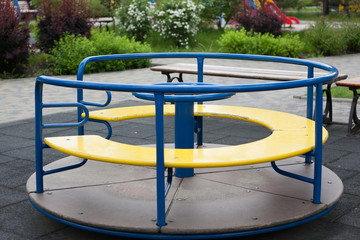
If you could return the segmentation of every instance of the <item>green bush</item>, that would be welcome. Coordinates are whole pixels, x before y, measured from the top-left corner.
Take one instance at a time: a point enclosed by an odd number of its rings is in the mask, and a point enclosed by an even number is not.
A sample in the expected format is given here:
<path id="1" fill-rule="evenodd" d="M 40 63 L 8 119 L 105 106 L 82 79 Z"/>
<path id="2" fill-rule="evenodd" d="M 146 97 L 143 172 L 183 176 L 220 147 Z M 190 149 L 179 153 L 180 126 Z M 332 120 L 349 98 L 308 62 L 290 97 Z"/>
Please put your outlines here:
<path id="1" fill-rule="evenodd" d="M 347 53 L 356 53 L 360 52 L 360 25 L 357 23 L 347 23 L 342 26 L 344 33 L 344 41 L 346 45 Z"/>
<path id="2" fill-rule="evenodd" d="M 115 33 L 103 31 L 93 35 L 91 39 L 84 37 L 66 34 L 60 40 L 55 43 L 55 47 L 52 49 L 52 53 L 56 60 L 54 64 L 54 68 L 53 70 L 55 74 L 75 74 L 80 63 L 83 59 L 89 56 L 114 54 L 131 53 L 150 52 L 151 50 L 149 46 L 124 37 L 115 36 Z M 87 73 L 93 72 L 116 71 L 133 68 L 137 68 L 149 66 L 150 60 L 143 60 L 109 61 L 97 63 L 91 63 L 87 65 L 86 70 Z"/>
<path id="3" fill-rule="evenodd" d="M 288 35 L 282 37 L 280 36 L 276 38 L 272 35 L 268 33 L 264 34 L 259 33 L 255 33 L 251 31 L 246 31 L 244 28 L 238 31 L 228 30 L 222 35 L 218 41 L 222 52 L 234 53 L 268 55 L 275 56 L 294 57 L 298 57 L 302 55 L 305 49 L 305 45 L 298 36 Z"/>
<path id="4" fill-rule="evenodd" d="M 32 75 L 30 76 L 46 75 L 51 75 L 53 74 L 52 70 L 55 62 L 55 58 L 51 54 L 43 53 L 33 53 L 28 59 L 28 65 L 27 74 Z"/>
<path id="5" fill-rule="evenodd" d="M 100 32 L 92 36 L 91 40 L 94 44 L 96 50 L 93 55 L 123 54 L 128 53 L 144 53 L 151 52 L 151 48 L 148 44 L 144 44 L 133 39 L 129 39 L 124 36 L 117 36 L 112 32 Z M 136 60 L 109 61 L 95 64 L 98 72 L 106 71 L 110 71 L 121 70 L 146 67 L 150 65 L 150 61 L 145 59 L 134 59 Z"/>
<path id="6" fill-rule="evenodd" d="M 319 55 L 329 56 L 333 55 L 337 55 L 345 53 L 347 48 L 345 40 L 345 34 L 342 28 L 336 26 L 332 26 L 324 20 L 320 20 L 313 25 L 305 32 L 304 36 L 304 40 L 311 46 L 313 51 Z"/>

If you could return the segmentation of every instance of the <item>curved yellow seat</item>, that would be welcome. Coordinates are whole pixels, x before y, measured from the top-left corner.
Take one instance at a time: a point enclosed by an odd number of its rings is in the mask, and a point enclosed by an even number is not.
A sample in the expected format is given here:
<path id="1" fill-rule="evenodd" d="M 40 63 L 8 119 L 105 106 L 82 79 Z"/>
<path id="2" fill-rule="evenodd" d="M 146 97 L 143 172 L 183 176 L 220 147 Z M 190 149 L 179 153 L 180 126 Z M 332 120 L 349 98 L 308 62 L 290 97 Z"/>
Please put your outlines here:
<path id="1" fill-rule="evenodd" d="M 253 142 L 245 144 L 215 148 L 205 149 L 165 149 L 165 167 L 188 168 L 213 167 L 222 167 L 252 164 L 279 160 L 303 154 L 308 152 L 314 149 L 315 141 L 315 122 L 306 118 L 291 114 L 275 111 L 251 108 L 232 106 L 208 105 L 196 105 L 194 116 L 200 116 L 223 117 L 248 121 L 260 124 L 272 130 L 272 134 L 266 138 Z M 52 137 L 44 139 L 45 143 L 56 150 L 72 155 L 84 158 L 101 161 L 123 164 L 149 166 L 156 166 L 156 149 L 152 147 L 137 146 L 120 143 L 108 140 L 96 135 L 86 135 L 84 136 Z M 90 118 L 111 121 L 118 121 L 129 119 L 147 117 L 151 117 L 155 115 L 155 108 L 151 105 L 146 106 L 139 106 L 119 108 L 90 112 Z M 164 115 L 174 115 L 174 105 L 165 105 Z M 328 136 L 327 132 L 323 127 L 323 142 L 325 142 Z"/>

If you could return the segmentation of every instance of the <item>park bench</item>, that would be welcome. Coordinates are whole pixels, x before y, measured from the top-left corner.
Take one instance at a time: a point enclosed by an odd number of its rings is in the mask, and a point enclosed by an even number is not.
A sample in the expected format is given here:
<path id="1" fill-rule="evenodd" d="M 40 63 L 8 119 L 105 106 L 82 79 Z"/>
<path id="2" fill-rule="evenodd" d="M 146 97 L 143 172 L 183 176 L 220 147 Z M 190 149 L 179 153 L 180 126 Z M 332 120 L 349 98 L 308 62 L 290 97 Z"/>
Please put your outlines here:
<path id="1" fill-rule="evenodd" d="M 204 65 L 203 70 L 203 75 L 226 77 L 244 78 L 253 79 L 267 80 L 280 81 L 287 81 L 305 79 L 308 77 L 307 72 L 301 71 L 278 70 L 270 69 L 249 68 L 235 67 L 222 66 L 212 65 Z M 171 82 L 175 80 L 183 83 L 183 74 L 198 74 L 197 64 L 177 63 L 166 65 L 154 66 L 150 68 L 153 71 L 159 71 L 163 74 L 167 76 L 167 82 Z M 324 109 L 323 122 L 328 124 L 332 123 L 332 100 L 330 88 L 333 83 L 347 78 L 347 75 L 343 74 L 339 74 L 336 78 L 329 82 L 325 83 L 326 87 L 323 91 L 326 96 L 326 105 Z M 320 77 L 325 75 L 325 73 L 315 73 L 313 77 Z M 175 73 L 180 75 L 172 77 L 171 74 Z"/>
<path id="2" fill-rule="evenodd" d="M 100 28 L 100 31 L 102 31 L 102 26 L 104 25 L 108 31 L 109 29 L 108 25 L 113 22 L 113 18 L 109 17 L 101 17 L 99 18 L 91 18 L 90 21 L 95 24 L 98 24 Z"/>
<path id="3" fill-rule="evenodd" d="M 358 117 L 356 112 L 356 108 L 359 96 L 360 96 L 357 91 L 360 87 L 360 78 L 355 78 L 351 79 L 348 79 L 336 82 L 336 85 L 342 87 L 348 87 L 353 93 L 353 98 L 350 110 L 350 112 L 348 124 L 348 134 L 351 135 L 355 134 L 360 128 L 360 121 Z"/>
<path id="4" fill-rule="evenodd" d="M 25 16 L 25 17 L 29 15 L 30 16 L 36 16 L 36 15 L 38 12 L 38 10 L 34 9 L 30 9 L 29 3 L 26 1 L 18 1 L 19 7 L 20 7 L 20 11 L 21 15 Z"/>

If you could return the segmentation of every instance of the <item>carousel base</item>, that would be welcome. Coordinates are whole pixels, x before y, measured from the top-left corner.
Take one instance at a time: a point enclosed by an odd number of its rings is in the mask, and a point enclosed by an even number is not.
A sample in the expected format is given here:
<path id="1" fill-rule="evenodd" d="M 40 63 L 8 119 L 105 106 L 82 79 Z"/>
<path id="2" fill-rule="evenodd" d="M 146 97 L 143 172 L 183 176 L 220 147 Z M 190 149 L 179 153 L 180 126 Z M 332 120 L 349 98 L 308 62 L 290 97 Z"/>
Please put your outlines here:
<path id="1" fill-rule="evenodd" d="M 161 239 L 177 239 L 186 238 L 203 239 L 231 237 L 249 235 L 279 230 L 308 222 L 330 211 L 336 204 L 343 192 L 343 185 L 339 177 L 328 168 L 323 167 L 321 203 L 317 204 L 312 203 L 313 185 L 280 175 L 273 170 L 269 163 L 225 168 L 217 168 L 195 169 L 195 176 L 187 178 L 180 178 L 174 177 L 172 185 L 166 200 L 166 226 L 159 228 L 156 224 L 156 168 L 122 165 L 93 161 L 89 161 L 83 166 L 76 169 L 44 176 L 44 192 L 40 194 L 36 193 L 35 173 L 30 177 L 27 183 L 27 189 L 31 202 L 39 211 L 52 218 L 69 225 L 92 231 L 119 236 Z M 305 164 L 303 158 L 297 157 L 276 162 L 282 169 L 306 176 L 313 177 L 313 164 Z M 79 158 L 67 157 L 46 165 L 45 170 L 74 163 L 81 162 Z"/>

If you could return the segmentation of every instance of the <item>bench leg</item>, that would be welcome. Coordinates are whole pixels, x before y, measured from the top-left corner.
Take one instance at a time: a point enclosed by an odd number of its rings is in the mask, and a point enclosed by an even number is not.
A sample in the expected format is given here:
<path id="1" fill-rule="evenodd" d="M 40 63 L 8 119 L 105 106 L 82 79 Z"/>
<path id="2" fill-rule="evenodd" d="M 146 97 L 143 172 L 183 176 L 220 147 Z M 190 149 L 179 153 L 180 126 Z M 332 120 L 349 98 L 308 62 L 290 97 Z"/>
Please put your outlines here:
<path id="1" fill-rule="evenodd" d="M 169 83 L 175 81 L 173 80 L 177 80 L 179 82 L 183 82 L 182 73 L 181 74 L 180 72 L 178 77 L 171 77 L 170 73 L 171 74 L 172 73 L 167 72 L 163 72 L 161 73 L 167 76 L 167 82 Z"/>
<path id="2" fill-rule="evenodd" d="M 324 109 L 323 118 L 323 123 L 326 124 L 331 124 L 332 122 L 332 103 L 331 88 L 331 84 L 327 84 L 327 85 L 326 89 L 323 89 L 323 93 L 325 93 L 326 97 L 326 105 Z"/>
<path id="3" fill-rule="evenodd" d="M 332 122 L 332 101 L 331 88 L 331 84 L 327 84 L 327 85 L 326 89 L 323 89 L 322 92 L 325 93 L 326 97 L 326 104 L 324 108 L 323 115 L 323 123 L 326 124 L 331 124 Z M 313 116 L 313 121 L 315 118 L 315 113 L 316 109 L 315 108 Z"/>
<path id="4" fill-rule="evenodd" d="M 360 128 L 360 121 L 357 115 L 357 113 L 356 111 L 358 99 L 360 95 L 357 92 L 356 88 L 351 88 L 349 89 L 353 91 L 353 98 L 351 107 L 350 112 L 348 126 L 348 135 L 354 135 Z"/>

